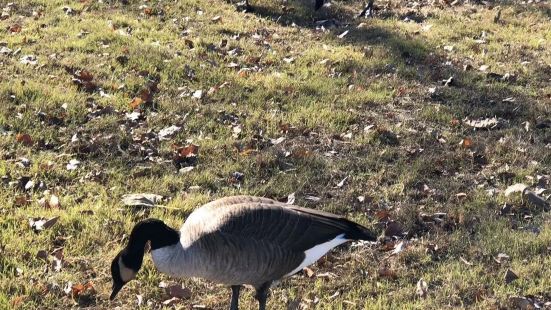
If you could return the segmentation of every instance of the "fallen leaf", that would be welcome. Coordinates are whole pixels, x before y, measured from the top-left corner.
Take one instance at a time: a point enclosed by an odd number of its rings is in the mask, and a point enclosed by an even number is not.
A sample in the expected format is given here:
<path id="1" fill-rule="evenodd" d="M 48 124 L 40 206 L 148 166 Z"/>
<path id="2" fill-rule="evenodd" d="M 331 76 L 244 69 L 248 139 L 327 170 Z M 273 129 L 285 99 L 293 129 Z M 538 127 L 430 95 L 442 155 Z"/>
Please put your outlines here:
<path id="1" fill-rule="evenodd" d="M 71 171 L 72 170 L 76 170 L 80 164 L 80 161 L 79 161 L 75 159 L 71 159 L 67 165 L 66 164 L 66 169 Z"/>
<path id="2" fill-rule="evenodd" d="M 60 202 L 58 196 L 52 194 L 50 197 L 49 202 L 48 201 L 49 208 L 56 208 L 56 209 L 60 208 Z"/>
<path id="3" fill-rule="evenodd" d="M 31 136 L 28 134 L 22 134 L 20 133 L 16 135 L 16 141 L 21 143 L 27 146 L 31 146 L 33 143 Z"/>
<path id="4" fill-rule="evenodd" d="M 27 296 L 23 295 L 21 296 L 17 296 L 11 299 L 10 302 L 11 305 L 13 309 L 19 309 L 19 308 L 22 304 L 27 298 Z"/>
<path id="5" fill-rule="evenodd" d="M 38 60 L 36 56 L 32 55 L 25 55 L 20 58 L 20 63 L 25 64 L 33 65 L 37 65 L 38 64 Z"/>
<path id="6" fill-rule="evenodd" d="M 170 297 L 182 299 L 187 299 L 191 298 L 191 290 L 188 289 L 179 284 L 170 284 L 172 285 L 168 285 L 165 289 L 165 291 Z"/>
<path id="7" fill-rule="evenodd" d="M 462 148 L 463 147 L 467 149 L 468 149 L 473 147 L 473 142 L 471 138 L 467 137 L 465 138 L 461 141 Z"/>
<path id="8" fill-rule="evenodd" d="M 504 279 L 505 283 L 508 284 L 519 278 L 511 269 L 507 269 Z"/>
<path id="9" fill-rule="evenodd" d="M 473 263 L 472 263 L 468 261 L 462 257 L 458 258 L 465 264 L 469 266 L 473 266 Z"/>
<path id="10" fill-rule="evenodd" d="M 140 106 L 144 103 L 144 100 L 138 97 L 134 97 L 130 103 L 129 102 L 130 107 L 132 107 L 134 109 L 138 108 Z"/>
<path id="11" fill-rule="evenodd" d="M 401 225 L 397 222 L 396 221 L 392 221 L 387 223 L 386 228 L 384 234 L 385 236 L 390 237 L 397 236 L 401 236 L 403 233 L 403 229 Z"/>
<path id="12" fill-rule="evenodd" d="M 304 268 L 303 269 L 304 273 L 308 278 L 312 278 L 314 275 L 315 274 L 313 270 L 307 267 L 306 267 Z"/>
<path id="13" fill-rule="evenodd" d="M 180 156 L 185 157 L 190 157 L 197 156 L 198 154 L 199 146 L 194 144 L 191 144 L 179 149 L 178 152 Z"/>
<path id="14" fill-rule="evenodd" d="M 321 198 L 316 196 L 311 195 L 307 195 L 303 198 L 306 200 L 314 202 L 317 202 L 321 200 Z"/>
<path id="15" fill-rule="evenodd" d="M 271 145 L 276 145 L 282 143 L 284 140 L 285 142 L 285 137 L 280 137 L 276 139 L 270 139 L 270 142 L 273 144 Z"/>
<path id="16" fill-rule="evenodd" d="M 142 207 L 153 207 L 163 200 L 163 196 L 155 194 L 143 193 L 137 194 L 126 194 L 122 196 L 122 203 L 127 206 Z"/>
<path id="17" fill-rule="evenodd" d="M 194 99 L 198 99 L 198 100 L 203 98 L 203 90 L 197 90 L 193 92 L 192 96 Z"/>
<path id="18" fill-rule="evenodd" d="M 60 216 L 57 216 L 49 219 L 41 218 L 29 218 L 29 226 L 36 232 L 38 232 L 49 228 L 53 226 L 58 221 L 59 217 Z"/>
<path id="19" fill-rule="evenodd" d="M 163 305 L 168 306 L 174 305 L 180 303 L 181 301 L 181 299 L 176 297 L 172 297 L 174 298 L 171 298 L 162 302 Z"/>
<path id="20" fill-rule="evenodd" d="M 181 127 L 173 125 L 172 126 L 166 127 L 159 131 L 158 136 L 160 140 L 167 140 L 173 135 L 181 129 Z"/>
<path id="21" fill-rule="evenodd" d="M 380 222 L 388 220 L 390 217 L 390 212 L 386 210 L 378 210 L 375 214 L 375 216 Z"/>
<path id="22" fill-rule="evenodd" d="M 184 174 L 192 171 L 195 167 L 191 166 L 187 166 L 189 167 L 184 167 L 179 169 L 179 171 L 178 169 L 179 173 Z"/>
<path id="23" fill-rule="evenodd" d="M 442 84 L 445 86 L 450 87 L 448 86 L 453 86 L 454 84 L 454 77 L 452 76 L 450 77 L 446 80 L 442 80 Z"/>
<path id="24" fill-rule="evenodd" d="M 509 255 L 503 253 L 499 253 L 496 258 L 493 259 L 499 264 L 501 264 L 506 261 L 510 259 Z"/>
<path id="25" fill-rule="evenodd" d="M 290 194 L 289 194 L 287 198 L 287 202 L 286 203 L 291 205 L 294 204 L 295 200 L 295 194 L 294 192 Z"/>
<path id="26" fill-rule="evenodd" d="M 321 273 L 316 275 L 317 278 L 334 278 L 338 277 L 335 273 L 327 272 L 323 273 Z"/>
<path id="27" fill-rule="evenodd" d="M 514 296 L 509 298 L 509 303 L 510 303 L 512 307 L 511 309 L 527 310 L 532 310 L 537 309 L 540 307 L 536 308 L 533 302 L 528 299 L 529 298 L 523 297 Z"/>
<path id="28" fill-rule="evenodd" d="M 528 187 L 527 185 L 521 183 L 517 183 L 508 187 L 507 188 L 504 193 L 505 196 L 508 196 L 512 194 L 512 193 L 519 192 L 523 193 Z"/>
<path id="29" fill-rule="evenodd" d="M 346 181 L 349 177 L 350 176 L 347 176 L 341 180 L 336 186 L 338 188 L 339 188 L 343 187 Z"/>
<path id="30" fill-rule="evenodd" d="M 27 195 L 21 195 L 15 197 L 14 205 L 22 207 L 22 206 L 26 206 L 30 204 L 31 200 Z"/>
<path id="31" fill-rule="evenodd" d="M 401 242 L 395 245 L 393 250 L 390 254 L 390 256 L 396 255 L 400 253 L 405 250 L 406 246 L 407 248 L 407 243 L 405 241 L 401 241 Z"/>
<path id="32" fill-rule="evenodd" d="M 77 298 L 82 295 L 87 294 L 94 294 L 95 290 L 91 282 L 87 282 L 84 284 L 79 284 L 81 283 L 76 284 L 71 287 L 71 294 L 73 298 Z"/>
<path id="33" fill-rule="evenodd" d="M 379 267 L 378 273 L 379 277 L 384 278 L 393 279 L 397 279 L 398 276 L 397 276 L 396 272 L 386 267 L 381 267 L 380 269 Z"/>
<path id="34" fill-rule="evenodd" d="M 524 197 L 532 204 L 543 209 L 544 211 L 548 211 L 551 210 L 550 204 L 543 198 L 539 196 L 535 193 L 531 191 L 525 191 L 524 193 Z"/>
<path id="35" fill-rule="evenodd" d="M 9 32 L 13 33 L 17 33 L 21 32 L 22 28 L 21 25 L 17 24 L 15 24 L 9 27 Z"/>
<path id="36" fill-rule="evenodd" d="M 347 30 L 342 33 L 337 36 L 342 39 L 343 38 L 349 33 L 349 30 Z"/>
<path id="37" fill-rule="evenodd" d="M 416 292 L 418 296 L 422 298 L 426 297 L 428 290 L 428 286 L 426 282 L 421 278 L 417 283 L 416 288 Z"/>
<path id="38" fill-rule="evenodd" d="M 498 127 L 499 123 L 498 119 L 495 117 L 491 118 L 490 118 L 475 120 L 465 120 L 464 123 L 474 128 L 479 129 L 490 129 Z"/>
<path id="39" fill-rule="evenodd" d="M 149 7 L 145 7 L 143 11 L 145 15 L 146 15 L 150 16 L 154 14 L 154 13 L 153 9 Z"/>

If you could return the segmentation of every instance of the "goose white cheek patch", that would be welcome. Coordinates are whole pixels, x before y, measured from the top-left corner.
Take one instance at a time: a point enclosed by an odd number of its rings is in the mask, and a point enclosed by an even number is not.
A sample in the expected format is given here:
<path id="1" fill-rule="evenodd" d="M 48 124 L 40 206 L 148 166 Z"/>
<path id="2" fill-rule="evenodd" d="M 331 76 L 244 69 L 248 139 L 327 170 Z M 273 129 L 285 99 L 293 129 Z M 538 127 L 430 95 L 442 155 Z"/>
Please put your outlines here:
<path id="1" fill-rule="evenodd" d="M 133 270 L 125 266 L 123 262 L 122 263 L 122 258 L 119 258 L 119 267 L 121 279 L 125 282 L 128 282 L 135 278 L 136 274 Z"/>

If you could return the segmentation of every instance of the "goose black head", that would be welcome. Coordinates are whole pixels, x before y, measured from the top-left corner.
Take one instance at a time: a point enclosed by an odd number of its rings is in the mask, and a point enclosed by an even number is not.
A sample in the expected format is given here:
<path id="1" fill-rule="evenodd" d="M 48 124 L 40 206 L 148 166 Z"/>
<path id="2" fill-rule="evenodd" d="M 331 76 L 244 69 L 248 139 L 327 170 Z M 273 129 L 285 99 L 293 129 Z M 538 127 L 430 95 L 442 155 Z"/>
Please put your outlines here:
<path id="1" fill-rule="evenodd" d="M 179 241 L 179 233 L 175 230 L 169 227 L 161 221 L 156 219 L 147 219 L 136 224 L 133 229 L 130 235 L 127 246 L 121 251 L 117 255 L 113 260 L 111 264 L 111 271 L 113 283 L 112 292 L 109 299 L 113 300 L 125 284 L 135 278 L 142 265 L 146 245 L 149 241 L 152 250 L 175 244 Z"/>
<path id="2" fill-rule="evenodd" d="M 124 263 L 123 259 L 124 249 L 114 258 L 111 264 L 111 271 L 113 283 L 112 292 L 109 299 L 113 300 L 125 284 L 134 279 L 136 275 L 139 270 L 135 270 Z"/>

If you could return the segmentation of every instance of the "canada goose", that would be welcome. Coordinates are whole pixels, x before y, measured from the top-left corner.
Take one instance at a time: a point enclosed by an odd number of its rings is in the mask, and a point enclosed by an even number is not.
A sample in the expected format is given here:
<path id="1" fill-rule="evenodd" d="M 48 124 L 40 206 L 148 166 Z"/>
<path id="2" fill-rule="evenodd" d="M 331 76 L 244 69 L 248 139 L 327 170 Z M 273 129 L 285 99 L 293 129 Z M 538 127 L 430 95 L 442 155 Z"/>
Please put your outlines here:
<path id="1" fill-rule="evenodd" d="M 116 255 L 111 264 L 113 287 L 111 301 L 126 283 L 135 278 L 142 264 L 146 243 L 149 241 L 154 264 L 159 271 L 177 277 L 199 277 L 230 286 L 232 291 L 231 305 L 230 309 L 237 310 L 240 287 L 247 283 L 255 288 L 260 310 L 265 310 L 268 290 L 273 281 L 292 275 L 313 263 L 334 247 L 351 240 L 361 240 L 376 241 L 376 235 L 363 226 L 336 215 L 311 209 L 286 204 L 266 198 L 250 196 L 234 196 L 219 199 L 206 204 L 192 212 L 178 232 L 156 219 L 147 219 L 136 224 L 130 234 L 127 246 Z"/>

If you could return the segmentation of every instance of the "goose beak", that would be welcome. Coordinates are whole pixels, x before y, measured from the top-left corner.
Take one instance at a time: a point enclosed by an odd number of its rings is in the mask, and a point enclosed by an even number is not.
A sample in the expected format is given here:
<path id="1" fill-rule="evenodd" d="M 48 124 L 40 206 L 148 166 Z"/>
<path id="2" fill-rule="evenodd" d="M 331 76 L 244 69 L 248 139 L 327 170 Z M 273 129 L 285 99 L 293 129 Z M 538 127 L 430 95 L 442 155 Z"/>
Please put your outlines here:
<path id="1" fill-rule="evenodd" d="M 111 301 L 114 300 L 119 291 L 121 290 L 124 284 L 119 284 L 113 283 L 112 294 L 111 292 L 110 299 Z"/>

